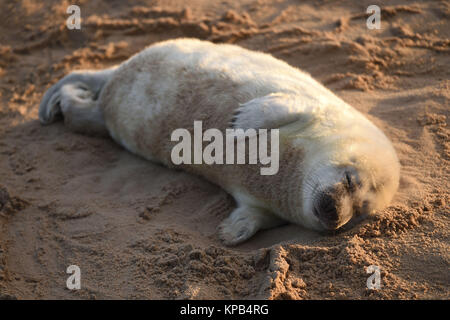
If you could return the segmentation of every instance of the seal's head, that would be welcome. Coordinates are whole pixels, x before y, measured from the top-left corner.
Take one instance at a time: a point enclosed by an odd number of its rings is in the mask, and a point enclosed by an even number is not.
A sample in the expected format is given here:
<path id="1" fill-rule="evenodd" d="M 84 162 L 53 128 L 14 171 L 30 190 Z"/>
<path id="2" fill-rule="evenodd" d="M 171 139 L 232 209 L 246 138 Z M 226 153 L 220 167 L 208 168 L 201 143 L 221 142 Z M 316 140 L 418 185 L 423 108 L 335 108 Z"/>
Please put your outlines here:
<path id="1" fill-rule="evenodd" d="M 339 136 L 327 141 L 310 161 L 305 177 L 305 181 L 303 189 L 303 216 L 310 227 L 320 230 L 336 230 L 353 220 L 358 220 L 377 210 L 381 209 L 389 204 L 398 187 L 400 166 L 395 152 L 389 140 L 378 130 L 369 130 L 366 126 L 363 131 L 359 129 L 360 136 L 351 129 L 348 135 L 343 132 Z M 362 131 L 369 134 L 361 134 Z"/>

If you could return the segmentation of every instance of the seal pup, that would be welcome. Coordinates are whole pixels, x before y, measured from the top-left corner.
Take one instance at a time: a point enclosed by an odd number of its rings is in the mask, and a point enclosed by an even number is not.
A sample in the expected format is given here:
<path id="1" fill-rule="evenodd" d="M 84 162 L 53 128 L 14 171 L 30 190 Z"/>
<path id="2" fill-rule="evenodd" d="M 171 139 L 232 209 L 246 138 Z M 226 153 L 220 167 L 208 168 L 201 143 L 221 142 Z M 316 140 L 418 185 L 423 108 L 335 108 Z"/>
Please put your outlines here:
<path id="1" fill-rule="evenodd" d="M 116 67 L 100 71 L 76 71 L 64 77 L 46 92 L 40 104 L 39 117 L 42 124 L 47 125 L 62 117 L 66 125 L 75 131 L 92 134 L 107 134 L 126 149 L 149 160 L 197 174 L 222 187 L 236 199 L 237 207 L 218 227 L 220 238 L 228 245 L 235 245 L 248 239 L 259 230 L 277 226 L 287 221 L 318 230 L 336 230 L 355 218 L 367 215 L 388 205 L 398 187 L 400 166 L 393 147 L 385 135 L 365 117 L 307 74 L 268 54 L 248 50 L 235 45 L 219 44 L 193 39 L 178 39 L 153 44 Z M 228 128 L 279 129 L 279 170 L 277 174 L 264 176 L 260 174 L 259 165 L 173 165 L 170 154 L 174 145 L 170 133 L 179 128 L 185 128 L 192 132 L 194 121 L 202 121 L 203 129 L 216 128 L 224 132 Z"/>

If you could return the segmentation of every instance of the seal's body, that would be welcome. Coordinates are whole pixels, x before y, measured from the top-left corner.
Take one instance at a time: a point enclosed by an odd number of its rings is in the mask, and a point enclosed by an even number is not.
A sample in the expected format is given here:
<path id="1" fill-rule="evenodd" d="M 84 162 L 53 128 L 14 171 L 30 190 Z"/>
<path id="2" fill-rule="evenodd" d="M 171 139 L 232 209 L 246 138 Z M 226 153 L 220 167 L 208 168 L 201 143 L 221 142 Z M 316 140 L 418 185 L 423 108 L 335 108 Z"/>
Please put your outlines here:
<path id="1" fill-rule="evenodd" d="M 145 158 L 172 167 L 171 152 L 175 143 L 171 141 L 171 133 L 180 127 L 193 131 L 194 121 L 202 121 L 203 129 L 216 128 L 224 132 L 226 128 L 258 129 L 263 128 L 280 130 L 279 170 L 277 174 L 262 176 L 258 165 L 183 165 L 175 167 L 200 175 L 222 187 L 234 197 L 239 207 L 220 225 L 220 235 L 226 244 L 236 244 L 249 238 L 259 229 L 272 227 L 288 221 L 321 230 L 337 229 L 357 215 L 366 214 L 387 205 L 398 187 L 399 165 L 394 149 L 383 133 L 361 114 L 305 73 L 267 54 L 250 51 L 233 45 L 219 45 L 192 39 L 179 39 L 152 45 L 115 68 L 99 71 L 80 71 L 69 74 L 48 90 L 41 103 L 39 115 L 42 124 L 49 124 L 62 114 L 67 125 L 77 131 L 89 133 L 106 133 L 128 150 Z"/>

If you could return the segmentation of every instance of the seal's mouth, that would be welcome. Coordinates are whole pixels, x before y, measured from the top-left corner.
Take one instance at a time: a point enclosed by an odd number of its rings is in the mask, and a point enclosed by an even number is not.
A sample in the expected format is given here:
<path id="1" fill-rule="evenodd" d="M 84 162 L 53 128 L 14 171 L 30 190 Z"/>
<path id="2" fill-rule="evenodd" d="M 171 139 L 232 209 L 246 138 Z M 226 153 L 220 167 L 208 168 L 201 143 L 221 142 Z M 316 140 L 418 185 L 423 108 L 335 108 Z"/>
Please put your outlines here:
<path id="1" fill-rule="evenodd" d="M 326 220 L 324 219 L 322 214 L 321 214 L 316 210 L 314 210 L 314 214 L 318 219 L 322 227 L 327 231 L 334 231 L 338 229 L 344 225 L 342 225 L 338 222 L 340 221 L 334 221 Z"/>
<path id="2" fill-rule="evenodd" d="M 342 226 L 341 226 L 339 230 L 344 232 L 356 227 L 359 225 L 360 225 L 370 218 L 369 214 L 367 213 L 363 213 L 352 217 L 349 221 Z"/>

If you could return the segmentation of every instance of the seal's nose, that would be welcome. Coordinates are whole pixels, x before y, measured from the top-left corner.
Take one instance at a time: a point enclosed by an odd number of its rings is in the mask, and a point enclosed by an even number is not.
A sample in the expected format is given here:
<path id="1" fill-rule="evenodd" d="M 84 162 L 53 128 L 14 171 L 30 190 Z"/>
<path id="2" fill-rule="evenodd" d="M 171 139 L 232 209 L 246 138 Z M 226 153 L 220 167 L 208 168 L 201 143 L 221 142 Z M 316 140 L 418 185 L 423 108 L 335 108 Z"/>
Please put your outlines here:
<path id="1" fill-rule="evenodd" d="M 319 212 L 320 218 L 321 218 L 326 221 L 332 223 L 336 223 L 339 219 L 338 213 L 336 205 L 336 202 L 330 194 L 324 194 L 320 203 L 320 208 Z"/>
<path id="2" fill-rule="evenodd" d="M 327 192 L 323 192 L 320 196 L 316 206 L 315 207 L 315 213 L 326 229 L 334 230 L 338 228 L 340 220 L 340 218 L 337 201 L 335 199 L 332 195 L 332 193 Z"/>

